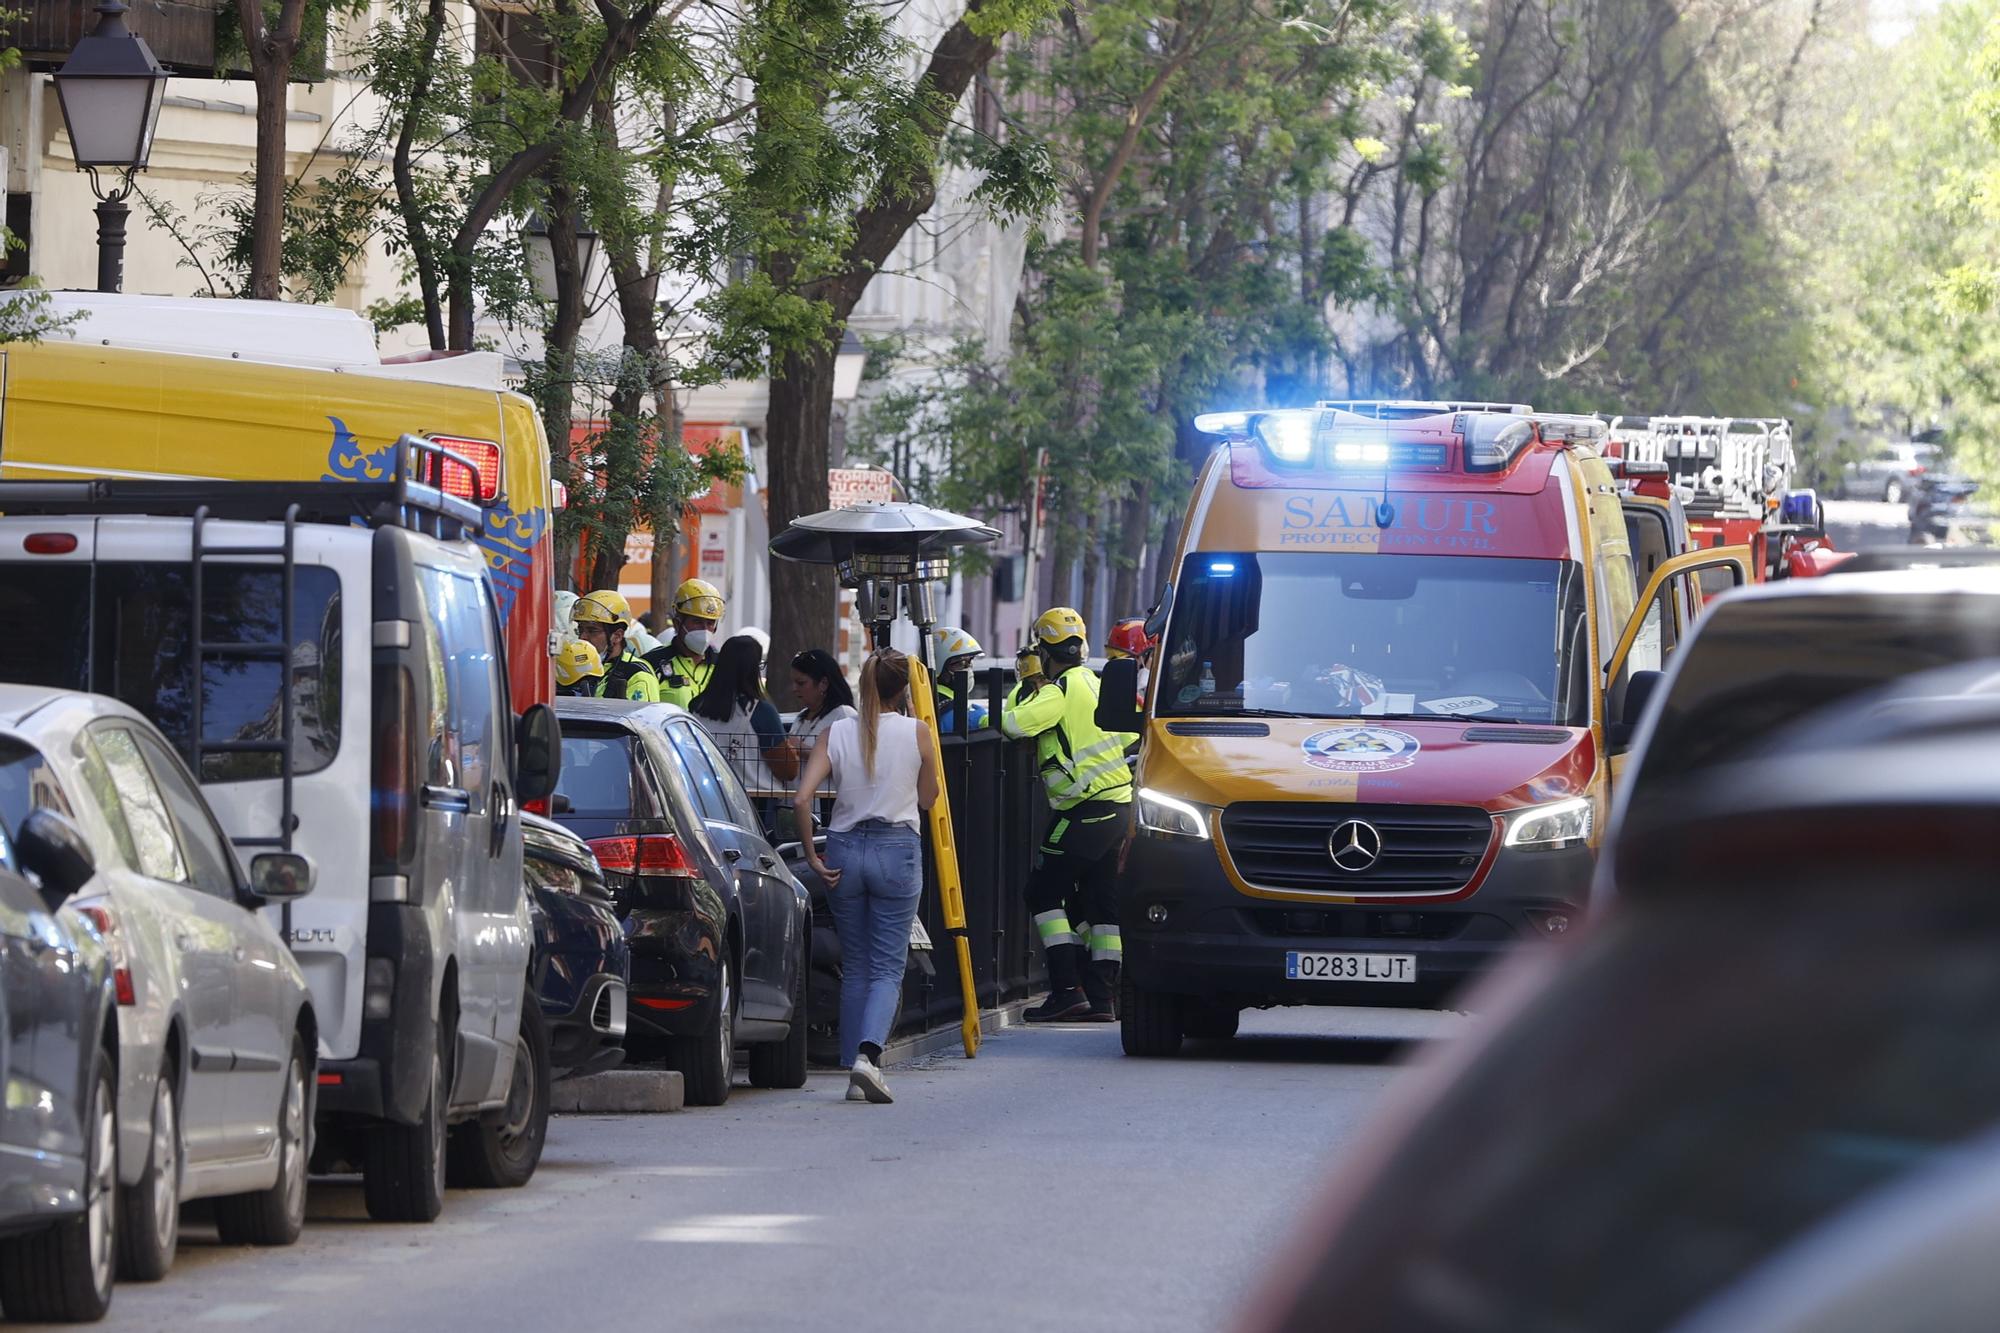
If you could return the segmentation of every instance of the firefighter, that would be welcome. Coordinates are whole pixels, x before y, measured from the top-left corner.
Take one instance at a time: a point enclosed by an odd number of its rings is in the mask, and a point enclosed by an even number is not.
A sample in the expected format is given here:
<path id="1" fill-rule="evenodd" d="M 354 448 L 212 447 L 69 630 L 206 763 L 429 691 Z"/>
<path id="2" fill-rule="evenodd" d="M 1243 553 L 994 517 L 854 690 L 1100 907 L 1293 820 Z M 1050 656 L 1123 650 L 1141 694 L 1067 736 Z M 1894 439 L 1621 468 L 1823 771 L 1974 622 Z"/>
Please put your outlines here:
<path id="1" fill-rule="evenodd" d="M 1038 762 L 1054 817 L 1029 878 L 1027 897 L 1043 947 L 1052 993 L 1024 1017 L 1037 1023 L 1063 1020 L 1116 1021 L 1113 1001 L 1122 949 L 1113 896 L 1113 875 L 1133 796 L 1133 777 L 1124 752 L 1134 737 L 1101 730 L 1094 721 L 1100 689 L 1099 677 L 1085 665 L 1088 630 L 1076 610 L 1062 606 L 1043 613 L 1032 629 L 1048 683 L 1021 698 L 1003 717 L 1002 728 L 1009 737 L 1037 739 Z"/>
<path id="2" fill-rule="evenodd" d="M 933 660 L 936 664 L 934 691 L 940 733 L 954 731 L 956 722 L 957 692 L 946 680 L 969 670 L 973 662 L 982 652 L 981 646 L 967 631 L 956 627 L 940 627 L 932 632 Z M 987 709 L 976 701 L 969 704 L 969 727 L 976 729 L 988 726 Z"/>
<path id="3" fill-rule="evenodd" d="M 716 631 L 725 609 L 724 600 L 713 584 L 701 579 L 688 579 L 681 584 L 675 595 L 672 639 L 644 659 L 661 681 L 660 698 L 686 707 L 708 684 L 716 658 Z"/>
<path id="4" fill-rule="evenodd" d="M 626 616 L 619 614 L 624 598 L 612 590 L 599 590 L 580 598 L 572 609 L 577 637 L 596 649 L 603 665 L 603 674 L 593 692 L 595 696 L 650 702 L 661 699 L 660 682 L 655 673 L 626 643 Z"/>
<path id="5" fill-rule="evenodd" d="M 1039 653 L 1032 645 L 1021 649 L 1016 658 L 1017 681 L 1003 702 L 1003 713 L 1012 711 L 1022 700 L 1033 697 L 1047 682 Z"/>
<path id="6" fill-rule="evenodd" d="M 592 644 L 581 639 L 571 639 L 554 660 L 554 670 L 558 685 L 556 693 L 561 696 L 578 697 L 595 697 L 605 672 L 601 656 Z"/>
<path id="7" fill-rule="evenodd" d="M 1142 618 L 1134 617 L 1118 621 L 1106 641 L 1106 660 L 1129 658 L 1138 660 L 1138 698 L 1143 709 L 1149 674 L 1150 656 L 1157 642 L 1145 632 L 1145 623 Z"/>

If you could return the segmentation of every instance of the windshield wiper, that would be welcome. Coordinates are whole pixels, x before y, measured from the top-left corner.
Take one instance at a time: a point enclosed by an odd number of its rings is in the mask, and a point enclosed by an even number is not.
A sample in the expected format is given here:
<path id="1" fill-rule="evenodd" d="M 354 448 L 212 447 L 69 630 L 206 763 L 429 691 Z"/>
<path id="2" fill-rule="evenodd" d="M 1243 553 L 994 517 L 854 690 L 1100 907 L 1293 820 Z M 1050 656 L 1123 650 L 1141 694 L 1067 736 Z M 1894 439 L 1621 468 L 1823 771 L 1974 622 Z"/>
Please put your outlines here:
<path id="1" fill-rule="evenodd" d="M 1450 711 L 1429 710 L 1418 712 L 1401 712 L 1374 714 L 1368 716 L 1408 721 L 1419 720 L 1452 720 L 1471 723 L 1494 723 L 1519 724 L 1521 719 L 1484 713 L 1470 713 Z"/>
<path id="2" fill-rule="evenodd" d="M 1281 710 L 1253 707 L 1236 707 L 1205 709 L 1197 707 L 1191 711 L 1173 715 L 1182 717 L 1261 718 L 1295 719 L 1310 715 Z"/>

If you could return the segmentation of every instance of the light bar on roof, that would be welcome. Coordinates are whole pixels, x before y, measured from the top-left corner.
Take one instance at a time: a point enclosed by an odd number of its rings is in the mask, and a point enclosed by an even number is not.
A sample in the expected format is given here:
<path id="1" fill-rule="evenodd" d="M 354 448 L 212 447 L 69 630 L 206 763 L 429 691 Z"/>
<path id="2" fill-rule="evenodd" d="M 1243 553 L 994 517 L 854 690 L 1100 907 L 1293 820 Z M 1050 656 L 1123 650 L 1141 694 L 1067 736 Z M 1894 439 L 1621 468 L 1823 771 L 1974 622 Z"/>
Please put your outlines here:
<path id="1" fill-rule="evenodd" d="M 1198 414 L 1194 419 L 1194 428 L 1198 433 L 1227 438 L 1240 438 L 1249 434 L 1252 412 L 1219 412 Z"/>
<path id="2" fill-rule="evenodd" d="M 1490 414 L 1470 414 L 1467 418 L 1464 436 L 1465 462 L 1468 471 L 1501 471 L 1534 439 L 1534 426 L 1528 419 Z"/>
<path id="3" fill-rule="evenodd" d="M 1557 415 L 1545 414 L 1536 418 L 1541 440 L 1551 443 L 1592 443 L 1602 440 L 1607 433 L 1605 423 L 1596 417 L 1568 414 Z"/>
<path id="4" fill-rule="evenodd" d="M 1274 462 L 1288 466 L 1303 466 L 1313 462 L 1315 437 L 1319 422 L 1319 413 L 1311 410 L 1284 410 L 1257 414 L 1254 423 L 1255 434 Z"/>

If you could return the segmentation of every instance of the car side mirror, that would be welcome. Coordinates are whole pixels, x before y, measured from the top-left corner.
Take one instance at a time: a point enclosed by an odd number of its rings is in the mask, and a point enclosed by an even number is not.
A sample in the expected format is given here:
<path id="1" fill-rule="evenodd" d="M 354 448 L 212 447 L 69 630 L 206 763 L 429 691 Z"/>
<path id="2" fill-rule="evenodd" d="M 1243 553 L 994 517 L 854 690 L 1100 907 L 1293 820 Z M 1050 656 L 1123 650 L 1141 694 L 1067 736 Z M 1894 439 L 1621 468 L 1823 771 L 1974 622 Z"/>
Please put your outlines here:
<path id="1" fill-rule="evenodd" d="M 1101 686 L 1094 721 L 1101 730 L 1116 733 L 1137 733 L 1143 729 L 1143 720 L 1138 703 L 1139 685 L 1138 680 L 1139 660 L 1134 658 L 1119 658 L 1107 662 L 1101 674 Z"/>
<path id="2" fill-rule="evenodd" d="M 17 863 L 40 882 L 42 899 L 52 912 L 89 882 L 95 873 L 95 857 L 84 836 L 68 818 L 49 809 L 36 809 L 24 820 L 14 842 Z"/>
<path id="3" fill-rule="evenodd" d="M 286 852 L 265 852 L 252 857 L 249 868 L 249 892 L 264 903 L 287 902 L 302 898 L 312 891 L 315 880 L 315 869 L 310 858 L 298 853 Z"/>
<path id="4" fill-rule="evenodd" d="M 1664 680 L 1664 673 L 1660 671 L 1636 671 L 1631 673 L 1627 683 L 1620 715 L 1607 729 L 1606 739 L 1609 749 L 1616 754 L 1629 749 L 1650 701 Z"/>
<path id="5" fill-rule="evenodd" d="M 561 754 L 559 721 L 553 710 L 545 704 L 534 704 L 524 711 L 518 720 L 516 729 L 515 782 L 517 799 L 525 803 L 545 800 L 553 793 L 559 777 Z"/>
<path id="6" fill-rule="evenodd" d="M 1175 591 L 1173 582 L 1169 581 L 1164 584 L 1158 601 L 1148 614 L 1143 624 L 1143 629 L 1148 638 L 1157 640 L 1164 634 Z"/>

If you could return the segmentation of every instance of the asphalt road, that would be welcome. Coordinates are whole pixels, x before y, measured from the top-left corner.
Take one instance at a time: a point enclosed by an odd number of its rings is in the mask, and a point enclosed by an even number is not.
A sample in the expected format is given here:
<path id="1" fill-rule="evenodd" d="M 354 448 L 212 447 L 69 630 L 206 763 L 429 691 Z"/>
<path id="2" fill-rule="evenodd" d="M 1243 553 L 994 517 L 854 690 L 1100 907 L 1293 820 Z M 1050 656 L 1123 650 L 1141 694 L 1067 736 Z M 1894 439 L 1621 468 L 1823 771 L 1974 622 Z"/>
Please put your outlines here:
<path id="1" fill-rule="evenodd" d="M 1909 522 L 1906 505 L 1856 500 L 1829 500 L 1824 502 L 1827 531 L 1837 549 L 1858 551 L 1881 546 L 1906 546 Z"/>
<path id="2" fill-rule="evenodd" d="M 844 1102 L 845 1076 L 817 1075 L 801 1093 L 736 1089 L 727 1107 L 659 1116 L 557 1118 L 539 1175 L 523 1191 L 450 1194 L 443 1219 L 430 1227 L 373 1225 L 364 1219 L 358 1182 L 314 1181 L 306 1236 L 288 1251 L 223 1248 L 192 1206 L 176 1269 L 159 1285 L 120 1285 L 106 1328 L 168 1330 L 240 1326 L 290 1333 L 414 1330 L 831 1330 L 1221 1330 L 1402 1061 L 1464 1020 L 1448 1014 L 1297 1009 L 1247 1016 L 1238 1040 L 1194 1045 L 1177 1061 L 1123 1059 L 1114 1027 L 1017 1028 L 990 1037 L 975 1062 L 948 1055 L 890 1071 L 894 1106 Z"/>

